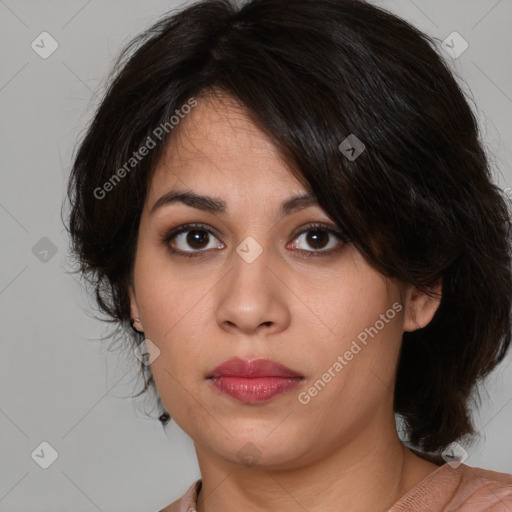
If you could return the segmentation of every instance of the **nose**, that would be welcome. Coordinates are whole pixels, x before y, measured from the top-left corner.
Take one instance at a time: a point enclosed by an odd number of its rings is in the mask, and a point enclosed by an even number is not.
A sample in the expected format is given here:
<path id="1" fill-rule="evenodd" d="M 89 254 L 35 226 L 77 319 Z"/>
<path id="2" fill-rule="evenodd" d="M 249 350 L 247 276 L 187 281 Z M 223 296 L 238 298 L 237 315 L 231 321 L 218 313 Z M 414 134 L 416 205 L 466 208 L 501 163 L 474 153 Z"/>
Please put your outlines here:
<path id="1" fill-rule="evenodd" d="M 219 283 L 215 315 L 219 326 L 227 332 L 236 333 L 252 334 L 257 333 L 274 334 L 286 329 L 290 322 L 290 311 L 286 301 L 291 294 L 284 282 L 284 275 L 275 260 L 271 261 L 268 251 L 264 250 L 254 261 L 248 262 L 236 252 L 233 256 L 233 264 L 231 268 Z"/>

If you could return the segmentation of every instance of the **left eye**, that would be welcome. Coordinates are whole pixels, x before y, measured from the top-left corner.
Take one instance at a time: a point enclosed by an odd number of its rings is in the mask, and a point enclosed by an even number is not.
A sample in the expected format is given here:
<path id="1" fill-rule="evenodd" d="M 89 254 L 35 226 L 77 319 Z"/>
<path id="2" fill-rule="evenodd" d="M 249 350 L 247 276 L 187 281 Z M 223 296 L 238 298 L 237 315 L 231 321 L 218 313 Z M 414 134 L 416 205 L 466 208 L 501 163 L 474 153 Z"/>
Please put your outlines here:
<path id="1" fill-rule="evenodd" d="M 315 228 L 310 228 L 302 232 L 294 241 L 302 241 L 315 250 L 312 252 L 330 252 L 331 249 L 335 249 L 340 240 L 340 236 L 327 228 L 323 228 L 313 227 Z M 311 251 L 308 249 L 302 249 L 296 246 L 299 244 L 294 243 L 295 247 L 302 251 Z"/>

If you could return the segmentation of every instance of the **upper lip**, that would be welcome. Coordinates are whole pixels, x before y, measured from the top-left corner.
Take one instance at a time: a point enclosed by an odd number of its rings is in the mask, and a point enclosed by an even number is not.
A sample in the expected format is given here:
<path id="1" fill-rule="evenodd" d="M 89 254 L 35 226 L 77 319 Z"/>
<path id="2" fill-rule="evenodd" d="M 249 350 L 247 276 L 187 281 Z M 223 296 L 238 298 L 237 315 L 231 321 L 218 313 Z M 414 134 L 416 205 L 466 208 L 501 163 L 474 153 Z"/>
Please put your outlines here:
<path id="1" fill-rule="evenodd" d="M 300 374 L 279 363 L 263 358 L 258 358 L 249 360 L 245 360 L 238 358 L 232 358 L 222 363 L 213 369 L 207 378 L 228 376 L 233 377 L 244 377 L 248 378 L 267 377 L 302 377 Z"/>

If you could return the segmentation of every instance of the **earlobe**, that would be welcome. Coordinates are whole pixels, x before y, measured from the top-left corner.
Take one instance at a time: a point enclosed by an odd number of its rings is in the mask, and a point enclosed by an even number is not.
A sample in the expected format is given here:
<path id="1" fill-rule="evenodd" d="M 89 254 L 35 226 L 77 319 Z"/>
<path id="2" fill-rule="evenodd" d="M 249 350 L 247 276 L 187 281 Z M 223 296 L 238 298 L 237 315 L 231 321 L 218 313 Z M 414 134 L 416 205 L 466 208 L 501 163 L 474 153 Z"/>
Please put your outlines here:
<path id="1" fill-rule="evenodd" d="M 128 289 L 130 302 L 130 312 L 131 324 L 133 328 L 139 332 L 143 332 L 143 328 L 142 324 L 140 320 L 140 315 L 139 308 L 137 304 L 135 296 L 135 292 L 131 284 Z"/>
<path id="2" fill-rule="evenodd" d="M 404 331 L 414 331 L 422 328 L 429 324 L 438 308 L 441 301 L 442 293 L 442 282 L 441 278 L 432 290 L 435 296 L 430 296 L 413 287 L 408 291 L 409 295 L 406 307 L 404 323 Z"/>

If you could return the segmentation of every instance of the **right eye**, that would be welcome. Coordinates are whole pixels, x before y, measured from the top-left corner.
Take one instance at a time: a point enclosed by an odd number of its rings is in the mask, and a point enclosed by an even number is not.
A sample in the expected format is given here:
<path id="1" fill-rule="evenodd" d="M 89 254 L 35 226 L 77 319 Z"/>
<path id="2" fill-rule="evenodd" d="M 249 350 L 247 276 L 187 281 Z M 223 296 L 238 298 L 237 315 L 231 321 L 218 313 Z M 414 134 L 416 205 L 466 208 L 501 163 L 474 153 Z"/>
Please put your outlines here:
<path id="1" fill-rule="evenodd" d="M 179 256 L 194 257 L 198 253 L 205 252 L 206 249 L 212 249 L 216 248 L 221 249 L 225 246 L 219 241 L 216 243 L 211 238 L 218 240 L 217 238 L 207 226 L 202 224 L 186 224 L 173 229 L 163 236 L 162 243 L 167 246 L 170 252 Z"/>

